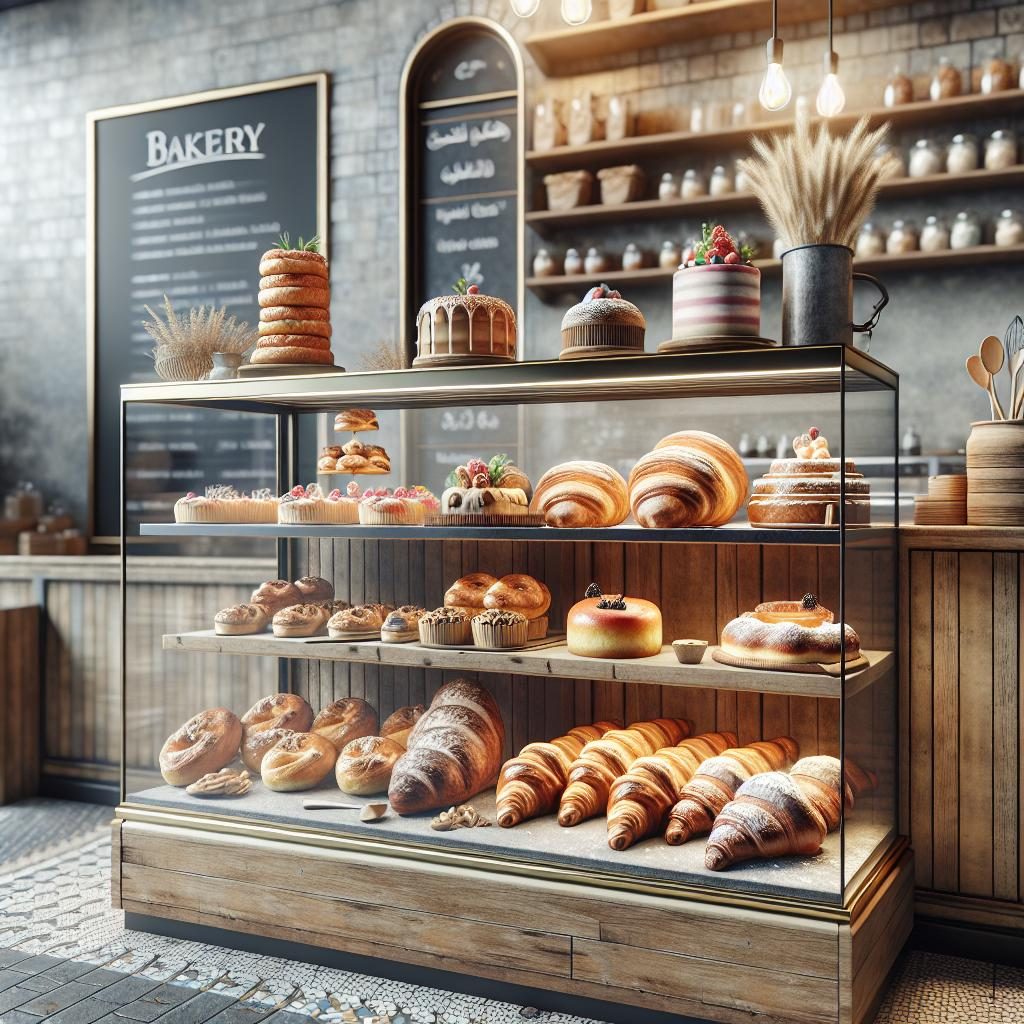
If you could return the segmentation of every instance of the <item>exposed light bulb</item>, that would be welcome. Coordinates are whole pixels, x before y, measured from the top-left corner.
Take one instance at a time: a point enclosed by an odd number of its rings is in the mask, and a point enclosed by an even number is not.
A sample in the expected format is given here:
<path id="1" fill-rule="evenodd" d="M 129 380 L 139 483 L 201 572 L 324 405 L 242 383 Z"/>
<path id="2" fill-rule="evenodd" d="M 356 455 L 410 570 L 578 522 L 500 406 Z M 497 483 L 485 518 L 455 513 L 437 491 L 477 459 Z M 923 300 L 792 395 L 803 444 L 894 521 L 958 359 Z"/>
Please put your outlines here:
<path id="1" fill-rule="evenodd" d="M 593 12 L 592 0 L 561 0 L 561 16 L 566 23 L 571 26 L 580 26 L 589 20 Z"/>
<path id="2" fill-rule="evenodd" d="M 758 93 L 759 101 L 764 108 L 771 111 L 777 111 L 785 108 L 792 98 L 792 89 L 781 64 L 777 62 L 770 62 L 767 68 Z"/>
<path id="3" fill-rule="evenodd" d="M 528 18 L 534 15 L 539 8 L 540 0 L 510 0 L 510 4 L 514 13 L 521 18 Z"/>
<path id="4" fill-rule="evenodd" d="M 819 115 L 828 118 L 838 115 L 845 107 L 845 95 L 840 85 L 837 74 L 838 70 L 838 55 L 831 50 L 825 54 L 824 63 L 824 78 L 816 99 L 816 108 Z"/>

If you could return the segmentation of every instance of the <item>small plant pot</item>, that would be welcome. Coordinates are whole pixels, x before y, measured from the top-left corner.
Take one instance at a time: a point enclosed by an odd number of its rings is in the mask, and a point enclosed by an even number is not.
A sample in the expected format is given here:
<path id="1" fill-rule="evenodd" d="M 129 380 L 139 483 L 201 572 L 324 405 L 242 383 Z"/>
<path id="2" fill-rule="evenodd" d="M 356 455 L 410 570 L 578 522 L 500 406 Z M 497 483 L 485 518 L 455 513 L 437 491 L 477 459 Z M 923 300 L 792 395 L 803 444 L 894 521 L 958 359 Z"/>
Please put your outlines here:
<path id="1" fill-rule="evenodd" d="M 689 639 L 680 639 L 672 642 L 672 647 L 678 661 L 682 664 L 695 665 L 701 662 L 708 647 L 708 641 Z"/>

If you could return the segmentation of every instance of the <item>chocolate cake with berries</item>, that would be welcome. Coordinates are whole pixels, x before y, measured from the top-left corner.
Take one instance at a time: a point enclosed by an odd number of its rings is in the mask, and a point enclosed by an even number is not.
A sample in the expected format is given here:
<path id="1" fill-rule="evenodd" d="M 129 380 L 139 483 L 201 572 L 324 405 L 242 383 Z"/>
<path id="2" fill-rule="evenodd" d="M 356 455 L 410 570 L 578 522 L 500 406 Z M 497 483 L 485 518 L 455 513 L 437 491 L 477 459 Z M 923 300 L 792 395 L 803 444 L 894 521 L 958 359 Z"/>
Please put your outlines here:
<path id="1" fill-rule="evenodd" d="M 559 358 L 563 360 L 614 355 L 643 354 L 646 323 L 644 316 L 636 306 L 623 299 L 620 293 L 603 283 L 588 291 L 582 301 L 568 310 L 561 323 L 562 349 Z"/>

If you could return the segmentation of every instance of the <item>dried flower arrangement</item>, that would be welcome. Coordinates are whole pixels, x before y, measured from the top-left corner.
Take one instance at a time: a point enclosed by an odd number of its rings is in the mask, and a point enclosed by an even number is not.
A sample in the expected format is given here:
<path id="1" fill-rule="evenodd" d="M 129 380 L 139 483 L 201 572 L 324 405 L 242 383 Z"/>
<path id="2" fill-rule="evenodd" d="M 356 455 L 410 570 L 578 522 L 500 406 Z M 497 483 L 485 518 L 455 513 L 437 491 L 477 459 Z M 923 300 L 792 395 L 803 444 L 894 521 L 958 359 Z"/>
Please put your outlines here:
<path id="1" fill-rule="evenodd" d="M 238 323 L 234 316 L 228 316 L 226 308 L 202 307 L 190 309 L 187 317 L 176 313 L 169 298 L 165 294 L 163 305 L 164 315 L 163 319 L 148 306 L 144 307 L 152 320 L 143 322 L 143 327 L 156 343 L 153 354 L 157 374 L 164 380 L 203 380 L 213 368 L 212 354 L 216 352 L 243 354 L 253 347 L 257 340 L 257 333 L 245 322 Z"/>
<path id="2" fill-rule="evenodd" d="M 399 342 L 393 339 L 386 339 L 380 341 L 369 350 L 360 355 L 358 366 L 361 371 L 384 371 L 404 369 L 408 367 L 408 361 Z"/>
<path id="3" fill-rule="evenodd" d="M 888 132 L 888 124 L 869 131 L 867 117 L 862 118 L 845 137 L 831 134 L 827 126 L 821 125 L 813 138 L 806 116 L 800 116 L 792 133 L 775 136 L 768 140 L 753 137 L 752 144 L 756 156 L 739 162 L 778 237 L 789 247 L 812 244 L 835 244 L 853 248 L 859 230 L 873 209 L 880 184 L 895 171 L 897 161 L 890 155 L 879 158 L 875 151 Z"/>

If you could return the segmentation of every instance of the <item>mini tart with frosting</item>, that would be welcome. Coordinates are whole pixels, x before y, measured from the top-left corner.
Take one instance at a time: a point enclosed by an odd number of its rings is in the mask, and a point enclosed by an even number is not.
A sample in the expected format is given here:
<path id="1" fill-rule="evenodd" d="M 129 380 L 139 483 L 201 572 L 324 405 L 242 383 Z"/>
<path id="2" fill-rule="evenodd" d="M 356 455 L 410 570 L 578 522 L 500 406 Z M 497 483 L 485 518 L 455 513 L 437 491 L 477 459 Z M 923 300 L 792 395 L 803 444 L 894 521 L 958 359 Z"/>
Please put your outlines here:
<path id="1" fill-rule="evenodd" d="M 251 603 L 243 603 L 217 611 L 214 620 L 214 630 L 216 634 L 229 636 L 238 635 L 249 635 L 264 631 L 270 623 L 272 615 L 263 605 Z"/>
<path id="2" fill-rule="evenodd" d="M 315 483 L 307 486 L 297 485 L 281 497 L 278 507 L 278 522 L 284 524 L 318 523 L 323 524 L 353 524 L 358 522 L 358 485 L 353 483 L 346 494 L 335 488 L 327 494 Z M 354 485 L 355 494 L 351 493 Z"/>
<path id="3" fill-rule="evenodd" d="M 472 639 L 471 618 L 466 612 L 459 608 L 443 607 L 426 613 L 419 619 L 418 628 L 421 642 L 427 644 L 451 646 L 460 645 L 468 645 Z"/>
<path id="4" fill-rule="evenodd" d="M 422 525 L 425 521 L 427 514 L 437 512 L 439 505 L 436 497 L 424 487 L 418 485 L 411 488 L 399 487 L 393 491 L 383 488 L 365 491 L 359 503 L 358 514 L 360 524 L 365 525 Z"/>
<path id="5" fill-rule="evenodd" d="M 604 596 L 593 583 L 586 592 L 587 596 L 572 607 L 567 618 L 567 646 L 570 653 L 586 657 L 603 658 L 637 658 L 653 656 L 661 652 L 663 635 L 661 610 L 654 604 L 646 600 L 618 595 Z"/>
<path id="6" fill-rule="evenodd" d="M 559 359 L 568 359 L 615 355 L 639 354 L 643 352 L 646 323 L 644 316 L 636 306 L 622 298 L 619 292 L 602 283 L 588 291 L 581 302 L 569 309 L 564 316 L 561 325 L 562 349 Z"/>
<path id="7" fill-rule="evenodd" d="M 529 623 L 527 617 L 520 612 L 496 609 L 488 609 L 471 619 L 471 625 L 474 644 L 479 647 L 492 648 L 517 648 L 525 646 L 528 638 Z"/>
<path id="8" fill-rule="evenodd" d="M 860 654 L 860 638 L 852 627 L 845 624 L 841 634 L 839 625 L 834 623 L 832 612 L 819 605 L 813 594 L 806 594 L 801 602 L 771 602 L 759 605 L 751 612 L 746 612 L 726 624 L 722 629 L 720 647 L 724 653 L 737 658 L 755 658 L 764 665 L 834 664 L 856 660 Z"/>
<path id="9" fill-rule="evenodd" d="M 417 354 L 412 366 L 512 362 L 516 360 L 516 317 L 512 307 L 499 298 L 481 294 L 478 287 L 459 280 L 453 293 L 428 300 L 417 313 Z"/>
<path id="10" fill-rule="evenodd" d="M 277 510 L 278 500 L 269 489 L 259 489 L 245 494 L 228 485 L 210 485 L 202 496 L 191 491 L 174 503 L 174 520 L 179 523 L 277 523 Z"/>

